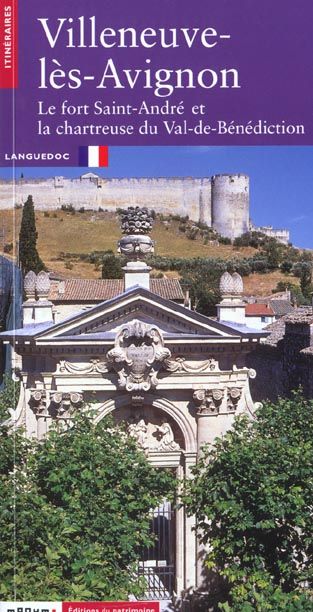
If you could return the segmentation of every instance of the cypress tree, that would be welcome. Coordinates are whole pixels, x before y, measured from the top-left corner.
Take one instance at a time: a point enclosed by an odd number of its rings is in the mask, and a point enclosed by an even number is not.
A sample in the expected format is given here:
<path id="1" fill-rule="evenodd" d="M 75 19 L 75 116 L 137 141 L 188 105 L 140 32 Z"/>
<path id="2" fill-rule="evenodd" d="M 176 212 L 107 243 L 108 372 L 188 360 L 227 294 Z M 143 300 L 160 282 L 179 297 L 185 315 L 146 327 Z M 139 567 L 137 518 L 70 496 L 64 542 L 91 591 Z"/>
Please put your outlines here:
<path id="1" fill-rule="evenodd" d="M 31 195 L 29 195 L 26 202 L 24 203 L 19 238 L 19 260 L 23 275 L 27 274 L 31 270 L 37 273 L 46 268 L 38 253 L 36 245 L 38 234 L 36 230 L 35 214 L 33 200 Z"/>

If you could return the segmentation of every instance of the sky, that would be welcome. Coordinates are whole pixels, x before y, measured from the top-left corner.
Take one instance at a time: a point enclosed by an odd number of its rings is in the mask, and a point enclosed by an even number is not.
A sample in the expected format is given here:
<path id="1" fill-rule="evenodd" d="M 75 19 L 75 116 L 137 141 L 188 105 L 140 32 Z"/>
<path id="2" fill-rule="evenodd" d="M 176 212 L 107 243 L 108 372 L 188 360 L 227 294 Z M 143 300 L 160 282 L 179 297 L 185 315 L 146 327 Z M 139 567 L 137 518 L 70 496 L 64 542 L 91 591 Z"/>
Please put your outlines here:
<path id="1" fill-rule="evenodd" d="M 250 178 L 250 216 L 255 225 L 271 225 L 275 228 L 285 228 L 290 230 L 292 243 L 296 246 L 313 249 L 313 146 L 301 147 L 295 146 L 229 147 L 109 147 L 109 168 L 93 169 L 96 173 L 104 177 L 209 177 L 215 174 L 228 173 L 237 173 L 248 174 Z M 24 178 L 60 175 L 73 178 L 87 172 L 88 168 L 44 167 L 42 168 L 17 168 L 16 173 L 17 179 L 23 172 Z M 11 168 L 0 168 L 0 178 L 12 178 Z"/>

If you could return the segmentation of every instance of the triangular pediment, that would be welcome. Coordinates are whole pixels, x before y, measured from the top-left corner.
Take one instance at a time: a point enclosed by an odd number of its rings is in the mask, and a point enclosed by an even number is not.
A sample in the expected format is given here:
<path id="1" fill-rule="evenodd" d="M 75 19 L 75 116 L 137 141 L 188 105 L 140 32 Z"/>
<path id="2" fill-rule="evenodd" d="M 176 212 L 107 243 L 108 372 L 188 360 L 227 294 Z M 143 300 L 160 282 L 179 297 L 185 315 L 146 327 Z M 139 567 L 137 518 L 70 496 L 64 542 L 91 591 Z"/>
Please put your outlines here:
<path id="1" fill-rule="evenodd" d="M 197 336 L 217 337 L 224 338 L 237 337 L 243 334 L 230 326 L 220 323 L 173 302 L 160 297 L 141 287 L 135 287 L 112 299 L 102 303 L 88 310 L 77 314 L 36 334 L 37 339 L 47 340 L 71 338 L 75 339 L 79 337 L 92 341 L 93 338 L 106 339 L 114 338 L 121 326 L 135 319 L 158 327 L 166 340 L 166 337 L 180 336 L 184 337 Z"/>

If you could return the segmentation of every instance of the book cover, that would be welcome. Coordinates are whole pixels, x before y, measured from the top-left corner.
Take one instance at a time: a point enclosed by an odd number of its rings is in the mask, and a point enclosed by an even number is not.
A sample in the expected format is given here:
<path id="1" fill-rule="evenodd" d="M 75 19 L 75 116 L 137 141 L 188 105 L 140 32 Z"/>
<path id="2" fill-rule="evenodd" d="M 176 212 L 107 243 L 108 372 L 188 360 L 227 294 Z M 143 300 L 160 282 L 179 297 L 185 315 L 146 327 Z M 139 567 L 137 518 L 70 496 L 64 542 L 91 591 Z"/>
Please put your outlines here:
<path id="1" fill-rule="evenodd" d="M 237 536 L 243 547 L 229 553 L 232 529 L 226 515 L 240 525 L 240 508 L 224 482 L 215 499 L 221 499 L 220 520 L 212 518 L 213 497 L 200 494 L 204 449 L 229 433 L 239 415 L 253 419 L 264 401 L 276 402 L 301 386 L 305 397 L 312 398 L 312 184 L 313 136 L 312 105 L 312 6 L 310 1 L 202 0 L 161 0 L 157 3 L 98 0 L 49 3 L 37 0 L 2 0 L 0 12 L 0 106 L 1 368 L 0 411 L 3 441 L 1 521 L 5 532 L 0 587 L 3 610 L 21 612 L 63 609 L 67 612 L 122 610 L 218 610 L 261 609 L 265 605 L 312 605 L 303 586 L 311 584 L 306 556 L 310 548 L 309 517 L 294 518 L 290 528 L 299 535 L 287 560 L 285 540 L 265 554 L 269 531 L 278 520 L 270 503 L 260 518 L 246 491 L 240 500 L 255 529 L 263 529 L 259 555 L 245 557 L 249 530 L 246 524 Z M 284 501 L 291 486 L 294 504 L 307 486 L 295 478 L 280 493 Z M 193 473 L 197 485 L 181 498 L 177 493 Z M 241 557 L 233 574 L 229 568 Z"/>

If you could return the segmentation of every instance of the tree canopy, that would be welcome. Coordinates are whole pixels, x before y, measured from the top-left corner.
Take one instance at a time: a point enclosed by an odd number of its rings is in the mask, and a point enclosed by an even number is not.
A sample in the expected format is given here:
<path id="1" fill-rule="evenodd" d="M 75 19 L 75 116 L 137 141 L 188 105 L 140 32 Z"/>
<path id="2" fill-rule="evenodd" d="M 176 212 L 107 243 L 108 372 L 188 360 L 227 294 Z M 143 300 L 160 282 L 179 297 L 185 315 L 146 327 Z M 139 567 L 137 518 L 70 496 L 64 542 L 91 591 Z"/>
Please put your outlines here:
<path id="1" fill-rule="evenodd" d="M 0 571 L 0 599 L 14 599 L 14 584 L 18 600 L 57 600 L 124 599 L 131 593 L 141 596 L 145 587 L 138 579 L 135 568 L 142 547 L 152 541 L 149 529 L 149 510 L 157 506 L 163 498 L 173 494 L 174 481 L 171 473 L 153 468 L 148 462 L 143 452 L 138 450 L 133 439 L 114 427 L 111 419 L 105 419 L 95 426 L 89 414 L 85 413 L 77 417 L 72 428 L 62 434 L 52 431 L 43 443 L 26 440 L 19 431 L 13 436 L 2 426 L 1 433 L 0 525 L 2 536 L 0 547 L 1 566 Z"/>
<path id="2" fill-rule="evenodd" d="M 233 429 L 222 439 L 217 440 L 214 447 L 208 448 L 196 468 L 194 478 L 188 485 L 185 500 L 189 513 L 195 513 L 204 543 L 210 543 L 206 561 L 208 569 L 223 582 L 225 592 L 224 601 L 219 603 L 219 610 L 246 611 L 312 610 L 313 571 L 312 567 L 313 545 L 313 400 L 307 401 L 298 393 L 290 399 L 280 399 L 277 404 L 267 403 L 258 412 L 256 420 L 252 422 L 244 417 L 238 419 Z"/>
<path id="3" fill-rule="evenodd" d="M 23 275 L 27 274 L 31 270 L 37 273 L 46 268 L 38 253 L 36 244 L 38 235 L 36 229 L 36 224 L 33 200 L 31 195 L 29 195 L 23 207 L 23 209 L 19 239 L 19 260 Z"/>

